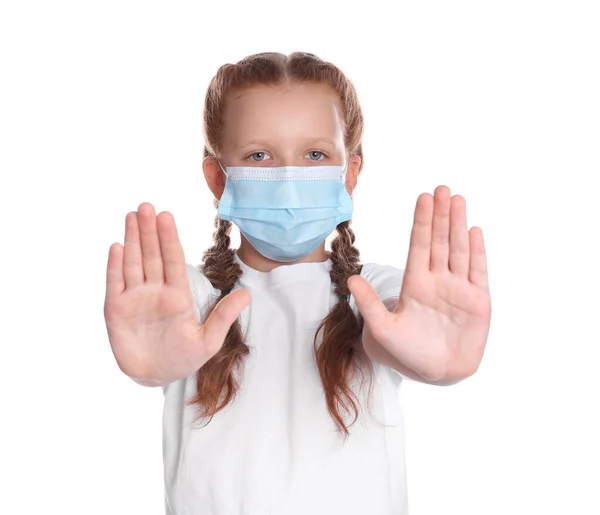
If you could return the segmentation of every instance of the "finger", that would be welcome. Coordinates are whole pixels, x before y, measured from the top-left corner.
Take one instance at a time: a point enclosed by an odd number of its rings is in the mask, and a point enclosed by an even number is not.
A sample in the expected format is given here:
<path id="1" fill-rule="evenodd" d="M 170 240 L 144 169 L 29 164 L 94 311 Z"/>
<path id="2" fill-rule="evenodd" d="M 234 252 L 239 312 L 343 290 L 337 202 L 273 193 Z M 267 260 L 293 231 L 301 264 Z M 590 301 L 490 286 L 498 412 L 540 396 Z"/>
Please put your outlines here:
<path id="1" fill-rule="evenodd" d="M 129 212 L 126 217 L 126 225 L 124 247 L 123 270 L 126 288 L 134 287 L 144 282 L 144 275 L 142 261 L 142 254 L 140 240 L 137 212 Z"/>
<path id="2" fill-rule="evenodd" d="M 164 274 L 162 258 L 156 223 L 156 215 L 154 207 L 150 203 L 144 202 L 138 208 L 138 218 L 140 229 L 143 268 L 146 281 L 150 283 L 155 283 L 164 282 Z"/>
<path id="3" fill-rule="evenodd" d="M 157 228 L 164 269 L 165 281 L 172 285 L 187 288 L 189 284 L 184 252 L 178 236 L 178 233 L 173 215 L 166 211 L 159 213 L 157 220 Z"/>
<path id="4" fill-rule="evenodd" d="M 443 185 L 436 188 L 434 194 L 434 205 L 431 250 L 431 270 L 440 271 L 448 270 L 449 266 L 449 258 L 450 204 L 450 191 L 448 187 Z"/>
<path id="5" fill-rule="evenodd" d="M 386 326 L 389 319 L 390 313 L 387 307 L 382 303 L 377 294 L 369 282 L 359 275 L 353 275 L 348 280 L 348 285 L 360 313 L 371 330 L 374 337 L 378 331 Z"/>
<path id="6" fill-rule="evenodd" d="M 463 196 L 458 195 L 454 195 L 451 200 L 450 225 L 450 253 L 449 262 L 451 271 L 458 276 L 468 278 L 470 260 L 469 251 L 469 236 L 466 217 L 466 202 Z"/>
<path id="7" fill-rule="evenodd" d="M 410 243 L 406 268 L 407 272 L 425 271 L 429 271 L 430 263 L 432 218 L 434 209 L 434 200 L 431 194 L 427 193 L 422 193 L 417 200 L 414 215 L 414 220 L 410 238 Z"/>
<path id="8" fill-rule="evenodd" d="M 110 246 L 107 266 L 106 285 L 106 298 L 113 298 L 122 292 L 125 288 L 125 283 L 123 271 L 123 247 L 118 243 L 114 243 Z"/>
<path id="9" fill-rule="evenodd" d="M 485 288 L 489 288 L 488 279 L 487 260 L 482 230 L 477 227 L 472 227 L 469 233 L 470 239 L 470 258 L 469 279 L 472 283 Z"/>
<path id="10" fill-rule="evenodd" d="M 204 337 L 206 343 L 209 348 L 213 348 L 220 347 L 223 343 L 231 326 L 249 304 L 251 300 L 251 295 L 249 291 L 245 289 L 237 289 L 220 300 L 203 325 Z"/>

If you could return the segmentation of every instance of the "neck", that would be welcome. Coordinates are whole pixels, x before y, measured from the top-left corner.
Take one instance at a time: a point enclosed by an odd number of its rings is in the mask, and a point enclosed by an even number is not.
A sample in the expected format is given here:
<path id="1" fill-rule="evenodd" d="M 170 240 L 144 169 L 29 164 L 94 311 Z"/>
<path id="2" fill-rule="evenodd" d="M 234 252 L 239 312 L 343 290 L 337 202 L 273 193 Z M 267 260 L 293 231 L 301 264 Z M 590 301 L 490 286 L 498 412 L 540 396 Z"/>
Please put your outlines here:
<path id="1" fill-rule="evenodd" d="M 325 262 L 329 257 L 329 253 L 325 251 L 325 241 L 317 249 L 307 256 L 296 261 L 290 262 L 281 262 L 269 259 L 261 254 L 252 247 L 244 236 L 240 233 L 241 241 L 240 246 L 236 252 L 241 261 L 253 269 L 263 272 L 269 272 L 275 268 L 284 265 L 288 265 L 300 263 L 315 262 Z"/>

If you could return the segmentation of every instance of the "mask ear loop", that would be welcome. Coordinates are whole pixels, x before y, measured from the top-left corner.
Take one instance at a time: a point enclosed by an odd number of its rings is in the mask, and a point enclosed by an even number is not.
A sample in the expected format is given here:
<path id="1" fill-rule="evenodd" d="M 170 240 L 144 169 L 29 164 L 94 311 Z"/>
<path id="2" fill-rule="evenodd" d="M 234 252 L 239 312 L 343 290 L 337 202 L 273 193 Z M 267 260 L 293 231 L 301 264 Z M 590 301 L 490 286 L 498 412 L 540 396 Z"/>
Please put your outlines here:
<path id="1" fill-rule="evenodd" d="M 228 177 L 229 177 L 226 171 L 219 160 L 217 160 L 218 163 L 222 171 L 226 177 L 226 184 L 229 179 Z M 220 211 L 220 207 L 221 205 L 220 198 L 217 202 L 219 213 Z"/>
<path id="2" fill-rule="evenodd" d="M 344 169 L 340 172 L 340 176 L 339 180 L 344 183 L 347 172 L 348 166 L 348 160 L 347 158 L 344 167 Z"/>
<path id="3" fill-rule="evenodd" d="M 226 171 L 223 167 L 220 161 L 218 161 L 220 167 L 223 172 L 228 179 L 228 175 Z"/>

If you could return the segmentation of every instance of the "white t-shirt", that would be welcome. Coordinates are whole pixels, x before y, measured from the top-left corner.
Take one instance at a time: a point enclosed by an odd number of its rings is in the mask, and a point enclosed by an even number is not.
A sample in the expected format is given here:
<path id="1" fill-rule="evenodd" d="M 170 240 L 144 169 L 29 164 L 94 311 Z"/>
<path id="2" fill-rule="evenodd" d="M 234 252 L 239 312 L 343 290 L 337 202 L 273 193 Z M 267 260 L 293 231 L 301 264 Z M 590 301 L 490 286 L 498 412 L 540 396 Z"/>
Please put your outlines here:
<path id="1" fill-rule="evenodd" d="M 269 272 L 262 272 L 245 265 L 236 254 L 235 259 L 244 272 L 234 289 L 247 288 L 252 294 L 252 302 L 241 314 L 242 333 L 251 350 L 243 363 L 240 389 L 235 398 L 206 425 L 206 419 L 198 418 L 197 405 L 184 405 L 197 392 L 195 375 L 164 386 L 163 445 L 166 515 L 404 515 L 408 514 L 405 466 L 404 423 L 398 395 L 403 376 L 391 368 L 373 361 L 375 372 L 371 402 L 367 410 L 368 380 L 357 394 L 358 383 L 351 383 L 360 401 L 359 418 L 349 429 L 350 435 L 345 443 L 327 409 L 322 385 L 314 357 L 313 340 L 317 326 L 338 300 L 329 276 L 331 261 L 281 265 Z M 374 288 L 381 300 L 399 296 L 404 271 L 392 266 L 366 263 L 360 273 Z M 195 266 L 187 265 L 197 313 L 202 321 L 207 308 L 220 294 Z M 352 419 L 341 409 L 347 425 Z M 353 296 L 349 305 L 358 313 Z"/>

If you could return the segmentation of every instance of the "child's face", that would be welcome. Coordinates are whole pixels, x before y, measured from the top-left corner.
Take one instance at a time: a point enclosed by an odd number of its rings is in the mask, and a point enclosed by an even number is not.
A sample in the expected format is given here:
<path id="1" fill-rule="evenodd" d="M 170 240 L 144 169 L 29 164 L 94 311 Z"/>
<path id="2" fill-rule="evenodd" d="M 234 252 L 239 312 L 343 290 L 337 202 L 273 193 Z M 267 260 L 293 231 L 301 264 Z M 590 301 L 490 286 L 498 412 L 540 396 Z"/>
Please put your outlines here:
<path id="1" fill-rule="evenodd" d="M 335 92 L 325 85 L 303 83 L 284 86 L 257 86 L 230 93 L 225 100 L 221 138 L 220 166 L 216 158 L 210 156 L 203 159 L 203 171 L 208 185 L 216 199 L 221 199 L 227 179 L 220 167 L 244 166 L 248 167 L 313 166 L 342 166 L 347 164 L 345 183 L 347 192 L 351 196 L 356 184 L 362 157 L 356 154 L 348 156 L 345 146 L 343 121 L 339 109 L 339 100 Z M 247 264 L 259 270 L 268 271 L 282 263 L 267 258 L 258 253 L 241 233 L 241 243 L 238 253 Z M 314 252 L 303 258 L 298 262 L 323 261 L 327 257 L 324 241 Z"/>
<path id="2" fill-rule="evenodd" d="M 345 165 L 346 155 L 343 136 L 343 122 L 340 116 L 336 94 L 326 86 L 302 83 L 285 86 L 259 86 L 232 93 L 226 98 L 224 116 L 224 127 L 222 135 L 223 154 L 221 159 L 223 166 L 259 166 L 263 167 L 286 166 Z"/>

